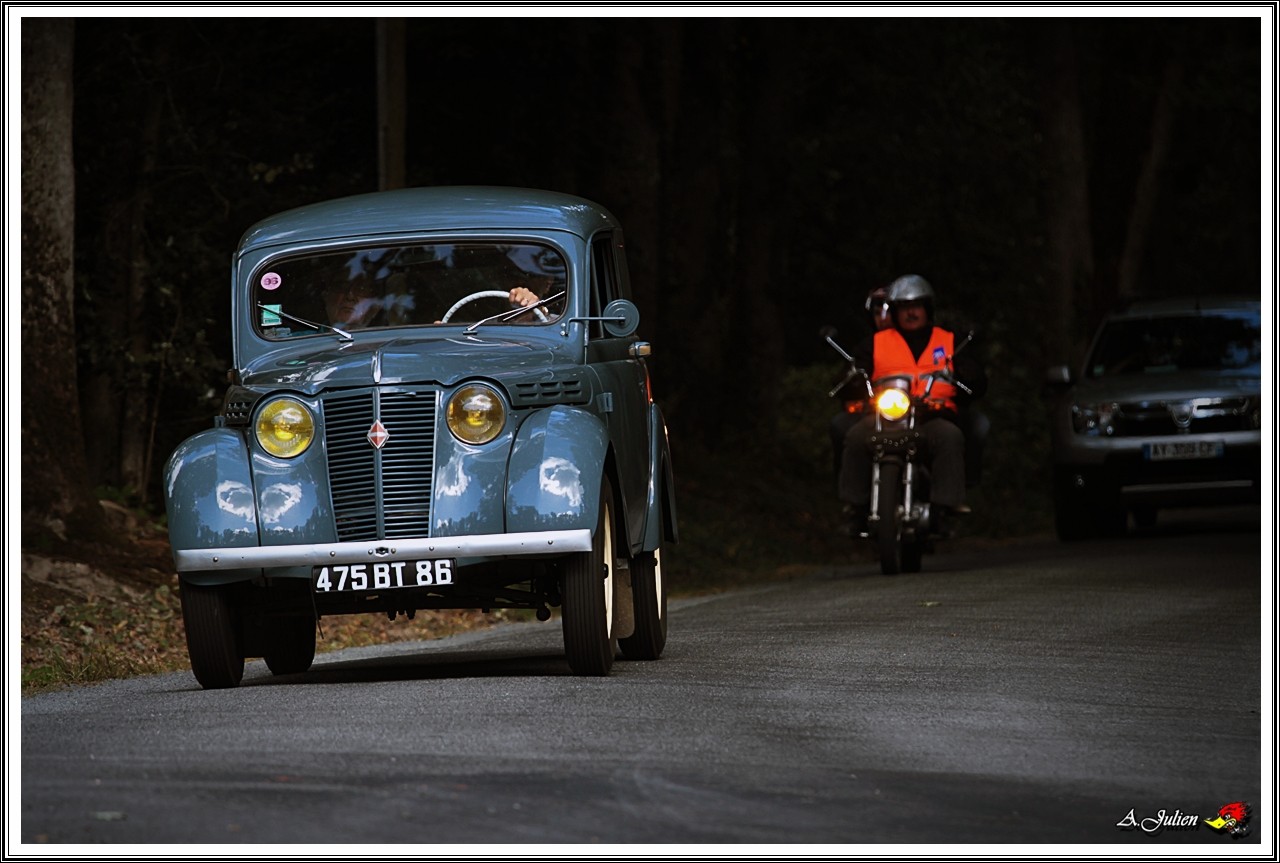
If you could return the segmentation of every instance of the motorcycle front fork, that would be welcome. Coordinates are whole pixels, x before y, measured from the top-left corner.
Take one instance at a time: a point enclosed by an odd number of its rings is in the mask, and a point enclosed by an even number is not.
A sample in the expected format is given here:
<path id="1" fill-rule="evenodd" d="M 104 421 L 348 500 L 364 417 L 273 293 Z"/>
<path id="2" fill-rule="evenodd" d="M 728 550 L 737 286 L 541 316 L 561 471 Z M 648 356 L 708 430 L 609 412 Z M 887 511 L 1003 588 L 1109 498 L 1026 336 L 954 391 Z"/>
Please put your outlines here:
<path id="1" fill-rule="evenodd" d="M 900 512 L 895 514 L 903 521 L 909 519 L 914 513 L 915 503 L 913 496 L 915 463 L 909 460 L 904 462 L 901 475 L 903 486 Z M 875 461 L 872 465 L 872 474 L 870 511 L 868 515 L 868 522 L 873 524 L 879 520 L 880 476 L 880 461 Z M 924 503 L 919 514 L 919 522 L 926 525 L 930 522 L 929 504 Z"/>

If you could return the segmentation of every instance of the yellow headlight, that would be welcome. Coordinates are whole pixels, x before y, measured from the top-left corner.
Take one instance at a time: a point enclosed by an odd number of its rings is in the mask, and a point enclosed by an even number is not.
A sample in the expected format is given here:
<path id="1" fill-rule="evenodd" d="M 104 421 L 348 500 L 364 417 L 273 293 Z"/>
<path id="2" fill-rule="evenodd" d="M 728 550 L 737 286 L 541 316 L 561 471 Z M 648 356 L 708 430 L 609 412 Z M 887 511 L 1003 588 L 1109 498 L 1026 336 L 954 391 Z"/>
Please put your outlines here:
<path id="1" fill-rule="evenodd" d="M 461 441 L 472 444 L 484 444 L 497 437 L 505 424 L 505 409 L 501 397 L 490 387 L 479 384 L 471 384 L 458 389 L 449 400 L 446 411 L 447 424 L 452 433 Z"/>
<path id="2" fill-rule="evenodd" d="M 311 444 L 315 433 L 313 417 L 305 405 L 291 398 L 277 398 L 265 405 L 259 413 L 255 426 L 256 437 L 260 445 L 270 454 L 282 458 L 291 458 L 302 454 Z"/>
<path id="3" fill-rule="evenodd" d="M 877 398 L 877 409 L 884 418 L 893 421 L 901 419 L 910 409 L 910 398 L 904 391 L 896 389 L 886 389 Z"/>

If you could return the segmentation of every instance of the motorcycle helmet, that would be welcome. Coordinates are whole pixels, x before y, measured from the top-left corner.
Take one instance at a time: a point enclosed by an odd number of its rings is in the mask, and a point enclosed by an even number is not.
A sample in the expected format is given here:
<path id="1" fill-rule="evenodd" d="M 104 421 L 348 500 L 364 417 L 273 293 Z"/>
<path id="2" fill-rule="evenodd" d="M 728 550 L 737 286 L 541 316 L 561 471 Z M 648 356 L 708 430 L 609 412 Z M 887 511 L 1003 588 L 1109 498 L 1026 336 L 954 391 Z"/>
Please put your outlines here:
<path id="1" fill-rule="evenodd" d="M 873 330 L 878 330 L 892 325 L 891 320 L 887 286 L 881 286 L 870 291 L 865 302 L 864 307 Z"/>
<path id="2" fill-rule="evenodd" d="M 929 282 L 921 276 L 912 274 L 902 276 L 896 279 L 888 287 L 888 300 L 890 304 L 918 301 L 924 305 L 929 319 L 933 320 L 935 293 Z"/>

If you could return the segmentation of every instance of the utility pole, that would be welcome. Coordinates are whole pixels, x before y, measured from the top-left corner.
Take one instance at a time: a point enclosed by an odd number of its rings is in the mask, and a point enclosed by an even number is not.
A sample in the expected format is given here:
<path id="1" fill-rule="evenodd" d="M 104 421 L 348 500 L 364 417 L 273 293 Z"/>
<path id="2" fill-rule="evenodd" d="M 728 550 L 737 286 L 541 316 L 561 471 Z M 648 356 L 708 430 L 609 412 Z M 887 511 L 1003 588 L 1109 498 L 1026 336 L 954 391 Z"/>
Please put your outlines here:
<path id="1" fill-rule="evenodd" d="M 379 190 L 402 188 L 405 184 L 406 125 L 405 18 L 385 18 L 377 20 L 376 30 L 377 66 Z"/>

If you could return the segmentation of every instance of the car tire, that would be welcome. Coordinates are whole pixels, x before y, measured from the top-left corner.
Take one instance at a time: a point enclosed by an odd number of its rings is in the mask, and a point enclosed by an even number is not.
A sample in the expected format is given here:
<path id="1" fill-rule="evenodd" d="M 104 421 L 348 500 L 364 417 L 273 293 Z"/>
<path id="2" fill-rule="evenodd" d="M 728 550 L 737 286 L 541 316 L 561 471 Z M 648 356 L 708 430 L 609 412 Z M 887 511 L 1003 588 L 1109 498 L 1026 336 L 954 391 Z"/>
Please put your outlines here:
<path id="1" fill-rule="evenodd" d="M 271 636 L 271 644 L 264 654 L 264 659 L 267 666 L 274 675 L 283 675 L 301 673 L 307 671 L 313 663 L 316 649 L 316 622 L 311 616 L 291 615 L 278 621 L 277 629 Z"/>
<path id="2" fill-rule="evenodd" d="M 229 596 L 230 586 L 202 586 L 183 583 L 180 592 L 182 612 L 191 667 L 196 679 L 204 689 L 232 688 L 238 685 L 243 677 L 244 661 L 238 616 Z"/>
<path id="3" fill-rule="evenodd" d="M 1054 520 L 1057 537 L 1064 542 L 1073 542 L 1091 538 L 1096 532 L 1097 526 L 1094 516 L 1080 496 L 1071 492 L 1068 478 L 1055 481 L 1054 498 Z"/>
<path id="4" fill-rule="evenodd" d="M 1124 536 L 1127 532 L 1128 522 L 1128 511 L 1117 503 L 1112 502 L 1100 504 L 1095 511 L 1095 518 L 1098 531 L 1101 536 L 1108 538 L 1115 538 Z"/>
<path id="5" fill-rule="evenodd" d="M 651 555 L 643 555 L 630 561 L 635 628 L 631 636 L 619 639 L 619 646 L 624 657 L 636 660 L 656 660 L 661 656 L 667 638 L 667 592 L 663 569 L 662 550 L 660 545 Z"/>
<path id="6" fill-rule="evenodd" d="M 613 502 L 611 486 L 607 479 L 602 482 L 596 529 L 594 533 L 592 551 L 572 555 L 564 565 L 562 592 L 562 623 L 565 652 L 571 670 L 576 676 L 606 676 L 610 672 L 616 648 L 616 640 L 613 635 L 616 548 L 614 543 Z"/>
<path id="7" fill-rule="evenodd" d="M 882 573 L 886 575 L 895 575 L 902 571 L 903 544 L 900 540 L 897 522 L 897 511 L 900 506 L 902 496 L 901 479 L 901 465 L 891 462 L 882 462 L 879 469 L 879 519 L 876 531 L 876 537 Z"/>

